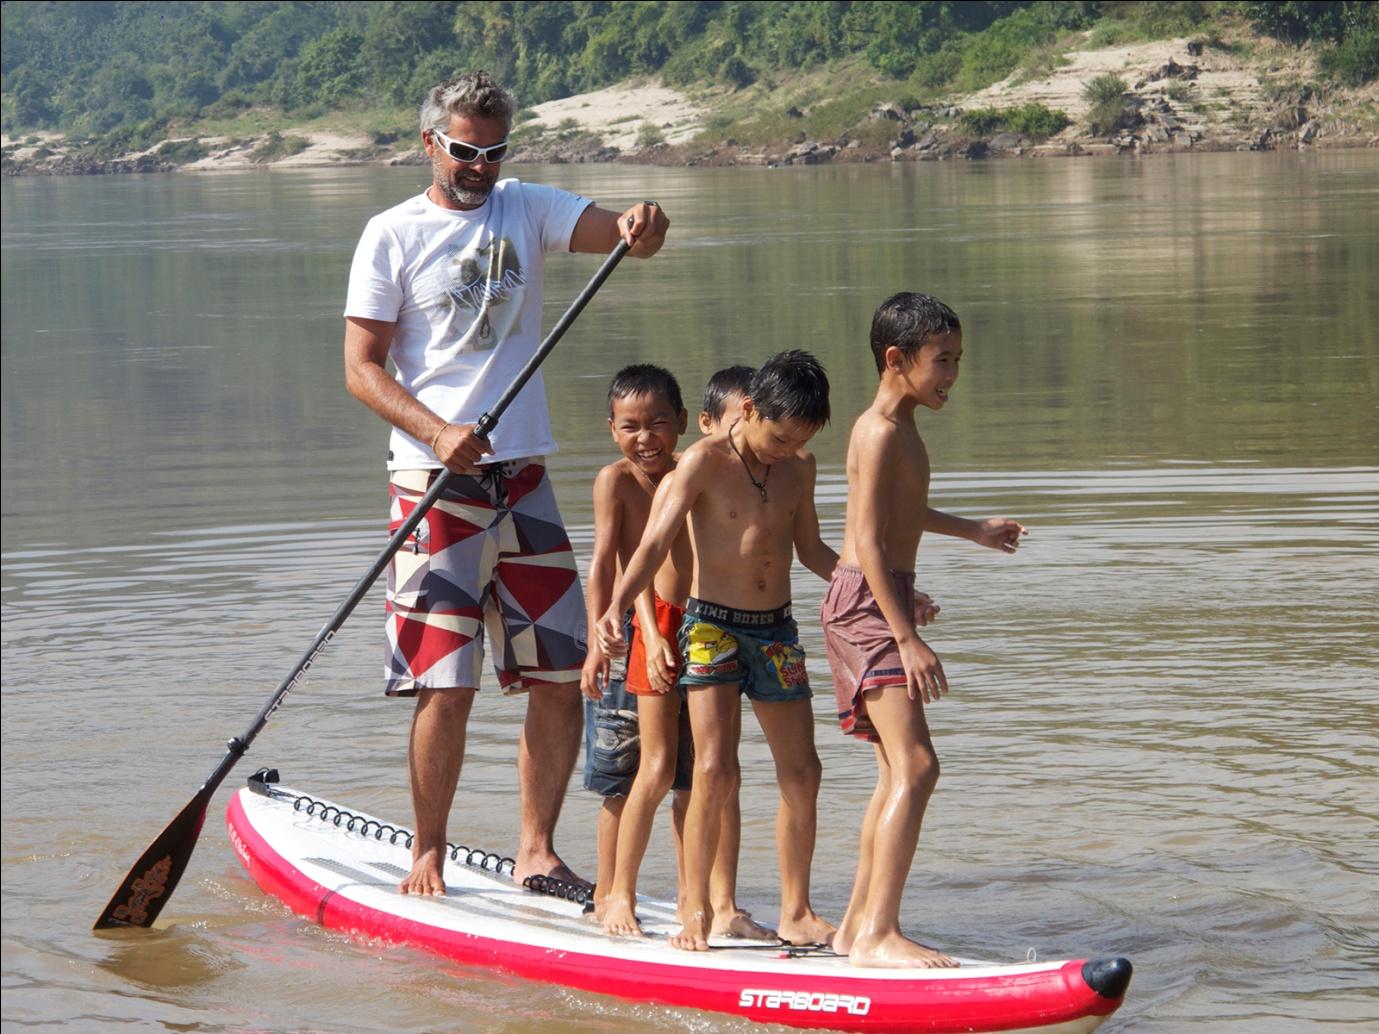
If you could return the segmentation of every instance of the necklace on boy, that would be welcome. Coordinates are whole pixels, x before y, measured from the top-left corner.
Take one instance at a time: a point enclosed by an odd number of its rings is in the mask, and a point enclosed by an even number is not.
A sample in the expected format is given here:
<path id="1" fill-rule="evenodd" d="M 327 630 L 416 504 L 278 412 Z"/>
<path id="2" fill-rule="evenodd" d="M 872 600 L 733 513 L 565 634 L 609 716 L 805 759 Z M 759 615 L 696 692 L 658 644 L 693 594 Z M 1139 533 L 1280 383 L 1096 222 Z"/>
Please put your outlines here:
<path id="1" fill-rule="evenodd" d="M 741 462 L 749 480 L 759 492 L 763 503 L 768 501 L 766 484 L 772 467 L 767 466 L 763 477 L 759 480 L 752 473 L 747 461 L 734 442 L 732 432 L 739 421 L 735 421 L 728 429 L 727 437 L 730 447 Z"/>

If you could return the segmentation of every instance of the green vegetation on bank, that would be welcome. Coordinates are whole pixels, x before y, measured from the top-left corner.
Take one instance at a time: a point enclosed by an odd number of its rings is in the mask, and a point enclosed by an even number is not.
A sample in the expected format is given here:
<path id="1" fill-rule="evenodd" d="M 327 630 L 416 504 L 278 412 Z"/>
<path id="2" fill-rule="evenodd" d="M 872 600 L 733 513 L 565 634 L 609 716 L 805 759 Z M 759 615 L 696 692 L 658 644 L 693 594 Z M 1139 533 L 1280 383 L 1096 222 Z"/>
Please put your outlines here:
<path id="1" fill-rule="evenodd" d="M 1128 84 L 1119 76 L 1112 73 L 1105 73 L 1088 81 L 1083 88 L 1083 93 L 1090 106 L 1087 117 L 1087 121 L 1092 134 L 1099 135 L 1110 133 L 1121 127 L 1122 122 L 1126 115 L 1125 101 Z"/>
<path id="2" fill-rule="evenodd" d="M 225 0 L 218 2 L 45 2 L 6 0 L 0 41 L 1 117 L 6 133 L 59 129 L 99 150 L 153 146 L 181 125 L 205 135 L 207 125 L 263 120 L 267 111 L 300 125 L 340 111 L 392 113 L 370 128 L 375 139 L 401 133 L 425 88 L 457 70 L 487 66 L 528 105 L 647 74 L 683 88 L 739 89 L 838 66 L 864 73 L 831 99 L 841 119 L 844 107 L 865 107 L 867 80 L 920 102 L 989 85 L 1012 74 L 1031 77 L 1047 73 L 1071 48 L 1188 35 L 1211 41 L 1227 21 L 1318 51 L 1321 69 L 1337 82 L 1354 85 L 1379 77 L 1379 5 L 1365 0 L 1326 2 L 1015 0 L 851 0 L 531 0 L 393 0 L 375 3 Z M 993 125 L 1036 137 L 1057 131 L 1060 112 L 1005 113 Z"/>
<path id="3" fill-rule="evenodd" d="M 994 133 L 1009 132 L 1038 139 L 1046 138 L 1055 135 L 1071 123 L 1065 112 L 1053 110 L 1038 102 L 1030 102 L 1020 106 L 1004 109 L 986 108 L 969 110 L 962 113 L 960 121 L 965 130 L 977 136 L 986 136 Z"/>

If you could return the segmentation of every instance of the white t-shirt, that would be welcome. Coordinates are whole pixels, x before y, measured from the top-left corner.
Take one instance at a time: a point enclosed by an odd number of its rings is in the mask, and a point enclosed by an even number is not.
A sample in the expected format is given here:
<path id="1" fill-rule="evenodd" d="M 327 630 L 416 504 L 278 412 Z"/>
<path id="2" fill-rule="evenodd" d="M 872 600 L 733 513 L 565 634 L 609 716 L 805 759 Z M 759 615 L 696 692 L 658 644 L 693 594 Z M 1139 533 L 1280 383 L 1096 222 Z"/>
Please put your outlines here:
<path id="1" fill-rule="evenodd" d="M 465 212 L 440 207 L 422 193 L 370 219 L 353 258 L 344 316 L 397 323 L 390 353 L 400 385 L 434 412 L 453 423 L 473 423 L 497 401 L 539 346 L 545 254 L 568 249 L 573 228 L 591 200 L 555 188 L 505 179 L 497 183 L 482 207 Z M 543 381 L 538 370 L 506 410 L 490 435 L 494 462 L 555 452 Z M 429 445 L 395 428 L 390 439 L 388 469 L 440 467 Z"/>

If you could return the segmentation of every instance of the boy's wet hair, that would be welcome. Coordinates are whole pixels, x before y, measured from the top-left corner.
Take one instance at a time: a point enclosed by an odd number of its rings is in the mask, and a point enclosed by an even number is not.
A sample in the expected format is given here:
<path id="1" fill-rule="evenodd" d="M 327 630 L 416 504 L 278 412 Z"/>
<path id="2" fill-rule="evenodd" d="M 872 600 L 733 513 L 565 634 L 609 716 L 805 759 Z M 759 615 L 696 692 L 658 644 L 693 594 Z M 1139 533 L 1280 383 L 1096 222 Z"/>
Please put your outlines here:
<path id="1" fill-rule="evenodd" d="M 752 377 L 755 372 L 754 368 L 744 365 L 734 365 L 719 370 L 712 375 L 706 385 L 703 398 L 702 410 L 715 423 L 721 420 L 727 399 L 734 394 L 745 396 L 749 393 Z"/>
<path id="2" fill-rule="evenodd" d="M 818 428 L 830 420 L 829 384 L 824 368 L 814 356 L 802 350 L 791 350 L 773 355 L 753 374 L 748 394 L 755 410 L 762 418 L 774 421 L 794 419 Z"/>
<path id="3" fill-rule="evenodd" d="M 676 414 L 684 410 L 681 390 L 675 377 L 670 371 L 652 364 L 634 364 L 623 368 L 614 376 L 608 391 L 608 411 L 609 419 L 613 418 L 613 404 L 615 400 L 643 394 L 664 396 Z"/>
<path id="4" fill-rule="evenodd" d="M 870 345 L 878 373 L 885 373 L 885 350 L 892 345 L 898 348 L 908 361 L 913 359 L 928 337 L 945 336 L 961 329 L 959 318 L 947 305 L 930 295 L 914 292 L 900 292 L 887 299 L 875 312 L 871 326 Z"/>

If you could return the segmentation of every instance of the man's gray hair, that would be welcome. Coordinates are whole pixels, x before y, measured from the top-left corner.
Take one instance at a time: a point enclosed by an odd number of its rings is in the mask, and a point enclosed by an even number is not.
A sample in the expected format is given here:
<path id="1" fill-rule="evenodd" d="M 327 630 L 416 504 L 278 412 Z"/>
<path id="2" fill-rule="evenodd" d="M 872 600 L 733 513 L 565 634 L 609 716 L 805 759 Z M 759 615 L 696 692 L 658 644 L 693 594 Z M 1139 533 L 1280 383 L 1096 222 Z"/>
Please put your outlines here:
<path id="1" fill-rule="evenodd" d="M 428 92 L 420 107 L 420 128 L 423 133 L 432 130 L 448 132 L 451 116 L 493 118 L 501 119 L 510 127 L 516 106 L 513 96 L 502 88 L 487 72 L 479 70 L 442 81 Z"/>

